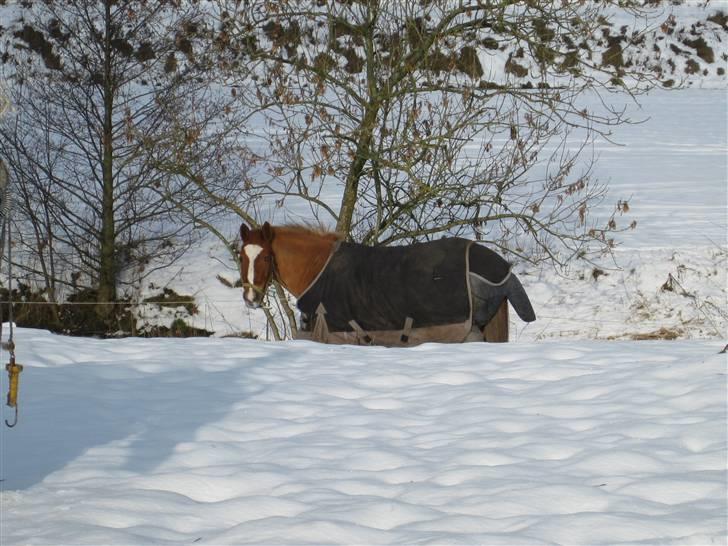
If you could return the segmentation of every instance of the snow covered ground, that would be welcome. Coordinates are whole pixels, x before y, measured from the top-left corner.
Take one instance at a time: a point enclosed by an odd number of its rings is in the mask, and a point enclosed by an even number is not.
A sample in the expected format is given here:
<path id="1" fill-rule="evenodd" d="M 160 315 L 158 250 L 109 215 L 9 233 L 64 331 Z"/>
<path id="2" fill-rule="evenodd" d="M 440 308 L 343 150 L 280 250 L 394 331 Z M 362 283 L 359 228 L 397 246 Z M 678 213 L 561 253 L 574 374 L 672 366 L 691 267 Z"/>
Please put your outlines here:
<path id="1" fill-rule="evenodd" d="M 426 345 L 406 350 L 215 338 L 95 340 L 63 337 L 28 329 L 17 330 L 18 361 L 26 366 L 21 379 L 19 426 L 0 431 L 0 545 L 31 544 L 594 544 L 727 544 L 726 354 L 718 354 L 726 342 L 726 90 L 692 90 L 652 95 L 644 101 L 646 123 L 620 129 L 615 137 L 626 147 L 600 142 L 599 177 L 609 179 L 614 199 L 628 198 L 639 227 L 622 238 L 616 264 L 574 266 L 565 277 L 519 265 L 519 273 L 540 319 L 526 328 L 515 322 L 512 344 Z M 219 274 L 234 281 L 236 273 L 219 246 L 202 245 L 177 269 L 151 281 L 197 297 L 199 325 L 223 334 L 260 329 L 260 319 L 243 308 L 239 289 L 227 288 L 214 278 Z M 662 341 L 627 341 L 638 336 Z"/>
<path id="2" fill-rule="evenodd" d="M 16 429 L 3 431 L 2 544 L 519 544 L 726 544 L 726 358 L 718 341 L 520 343 L 505 345 L 470 344 L 457 347 L 431 344 L 409 349 L 323 346 L 307 342 L 270 343 L 235 339 L 144 339 L 94 340 L 57 337 L 46 332 L 21 329 L 16 336 L 28 366 L 23 374 L 21 422 Z"/>

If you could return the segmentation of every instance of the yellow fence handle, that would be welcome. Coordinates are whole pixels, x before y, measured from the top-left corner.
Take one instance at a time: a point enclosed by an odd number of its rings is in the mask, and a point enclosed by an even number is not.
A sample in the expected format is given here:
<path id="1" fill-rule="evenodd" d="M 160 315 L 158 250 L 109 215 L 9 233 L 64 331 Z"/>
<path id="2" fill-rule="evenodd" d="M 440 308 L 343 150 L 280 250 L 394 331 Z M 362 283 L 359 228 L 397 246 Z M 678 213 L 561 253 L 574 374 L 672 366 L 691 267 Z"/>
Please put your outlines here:
<path id="1" fill-rule="evenodd" d="M 9 389 L 7 399 L 7 405 L 10 407 L 15 409 L 15 416 L 12 425 L 8 420 L 4 420 L 6 425 L 11 428 L 17 424 L 18 418 L 18 408 L 17 404 L 19 387 L 19 376 L 23 369 L 23 365 L 16 364 L 14 355 L 12 355 L 10 361 L 6 366 L 9 376 Z"/>

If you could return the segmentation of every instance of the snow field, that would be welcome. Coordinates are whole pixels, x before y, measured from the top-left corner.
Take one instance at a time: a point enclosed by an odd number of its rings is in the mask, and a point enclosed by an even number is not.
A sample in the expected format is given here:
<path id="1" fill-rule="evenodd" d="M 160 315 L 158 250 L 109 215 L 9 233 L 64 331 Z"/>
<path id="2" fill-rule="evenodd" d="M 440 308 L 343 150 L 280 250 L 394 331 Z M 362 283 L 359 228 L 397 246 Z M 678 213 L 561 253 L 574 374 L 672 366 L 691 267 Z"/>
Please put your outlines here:
<path id="1" fill-rule="evenodd" d="M 526 328 L 514 318 L 512 345 L 426 345 L 408 350 L 325 346 L 301 342 L 269 343 L 235 339 L 146 339 L 97 340 L 66 338 L 35 330 L 17 329 L 18 361 L 26 366 L 20 381 L 20 424 L 12 431 L 0 426 L 0 545 L 134 544 L 626 544 L 725 545 L 727 540 L 727 355 L 719 354 L 728 333 L 726 106 L 725 77 L 710 75 L 707 89 L 657 93 L 641 98 L 642 108 L 615 95 L 643 123 L 615 128 L 614 141 L 596 140 L 597 178 L 610 184 L 610 198 L 593 213 L 608 216 L 616 199 L 629 199 L 630 213 L 617 221 L 621 227 L 637 219 L 637 229 L 620 236 L 616 263 L 574 264 L 562 276 L 520 264 L 517 270 L 540 319 Z M 189 322 L 219 336 L 248 330 L 265 337 L 262 316 L 246 312 L 239 292 L 215 280 L 218 274 L 233 282 L 238 272 L 221 245 L 204 241 L 174 269 L 161 272 L 137 289 L 140 300 L 166 286 L 195 297 L 201 312 Z M 680 341 L 584 341 L 652 336 L 656 332 L 676 333 Z M 291 208 L 271 209 L 271 222 L 300 221 Z M 143 309 L 168 325 L 182 310 Z M 238 221 L 222 228 L 234 238 Z M 3 372 L 0 387 L 6 393 L 8 380 Z M 1 418 L 12 418 L 3 404 Z"/>
<path id="2" fill-rule="evenodd" d="M 21 424 L 3 432 L 2 544 L 325 544 L 474 544 L 610 544 L 648 542 L 683 544 L 724 544 L 726 539 L 726 361 L 721 342 L 563 342 L 449 346 L 430 344 L 410 349 L 323 346 L 301 341 L 280 344 L 234 339 L 83 340 L 20 328 L 16 337 L 28 365 L 21 380 Z"/>

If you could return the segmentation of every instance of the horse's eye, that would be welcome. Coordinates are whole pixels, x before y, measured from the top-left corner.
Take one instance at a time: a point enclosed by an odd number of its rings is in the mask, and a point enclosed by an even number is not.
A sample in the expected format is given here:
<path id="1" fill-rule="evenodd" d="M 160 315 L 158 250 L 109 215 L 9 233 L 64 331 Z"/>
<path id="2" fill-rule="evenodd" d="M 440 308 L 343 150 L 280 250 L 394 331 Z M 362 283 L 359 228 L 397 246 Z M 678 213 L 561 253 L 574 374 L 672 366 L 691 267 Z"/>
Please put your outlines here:
<path id="1" fill-rule="evenodd" d="M 271 262 L 272 258 L 272 256 L 270 255 L 266 255 L 265 257 L 264 255 L 264 260 L 267 262 Z"/>

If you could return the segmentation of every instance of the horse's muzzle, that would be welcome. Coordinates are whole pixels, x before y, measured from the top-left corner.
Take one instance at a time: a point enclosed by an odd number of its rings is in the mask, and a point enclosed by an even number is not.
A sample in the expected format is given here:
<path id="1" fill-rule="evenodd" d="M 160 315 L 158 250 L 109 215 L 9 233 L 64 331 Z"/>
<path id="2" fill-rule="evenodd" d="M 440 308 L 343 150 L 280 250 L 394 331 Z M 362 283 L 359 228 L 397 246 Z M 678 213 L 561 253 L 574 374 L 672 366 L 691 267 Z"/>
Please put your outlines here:
<path id="1" fill-rule="evenodd" d="M 253 309 L 259 309 L 262 305 L 263 294 L 252 288 L 246 288 L 243 293 L 243 298 L 245 303 L 248 308 Z"/>

